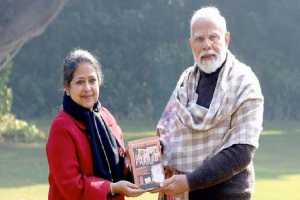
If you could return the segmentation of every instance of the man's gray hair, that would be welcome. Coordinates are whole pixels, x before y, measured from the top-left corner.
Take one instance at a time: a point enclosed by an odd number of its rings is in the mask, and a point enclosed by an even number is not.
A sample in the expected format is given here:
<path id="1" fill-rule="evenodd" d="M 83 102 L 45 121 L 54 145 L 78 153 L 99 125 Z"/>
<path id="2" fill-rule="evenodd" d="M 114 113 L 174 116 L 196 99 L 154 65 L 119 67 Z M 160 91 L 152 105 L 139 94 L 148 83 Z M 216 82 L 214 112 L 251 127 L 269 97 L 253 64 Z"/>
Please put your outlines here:
<path id="1" fill-rule="evenodd" d="M 226 22 L 225 18 L 221 15 L 219 9 L 215 7 L 204 7 L 200 9 L 195 11 L 190 21 L 190 34 L 192 34 L 192 27 L 195 22 L 201 20 L 208 20 L 206 19 L 213 21 L 216 25 L 222 29 L 222 31 L 227 32 Z"/>

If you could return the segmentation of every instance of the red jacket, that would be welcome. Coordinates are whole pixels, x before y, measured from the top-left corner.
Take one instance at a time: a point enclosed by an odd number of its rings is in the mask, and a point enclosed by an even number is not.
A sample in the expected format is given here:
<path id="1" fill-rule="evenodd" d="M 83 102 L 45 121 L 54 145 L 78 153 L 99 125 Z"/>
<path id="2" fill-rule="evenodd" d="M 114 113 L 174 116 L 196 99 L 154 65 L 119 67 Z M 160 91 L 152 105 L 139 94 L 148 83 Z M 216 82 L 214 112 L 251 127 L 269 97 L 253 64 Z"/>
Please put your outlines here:
<path id="1" fill-rule="evenodd" d="M 84 124 L 76 120 L 64 111 L 60 111 L 53 120 L 51 126 L 47 143 L 46 148 L 49 170 L 49 187 L 48 200 L 100 200 L 107 199 L 107 195 L 110 190 L 109 186 L 110 182 L 101 178 L 94 176 L 93 169 L 92 155 L 88 139 L 85 131 L 86 129 Z M 109 128 L 121 146 L 121 151 L 125 150 L 122 136 L 122 132 L 116 121 L 109 111 L 102 107 L 100 113 Z M 113 198 L 114 200 L 123 200 L 125 196 L 119 195 Z"/>

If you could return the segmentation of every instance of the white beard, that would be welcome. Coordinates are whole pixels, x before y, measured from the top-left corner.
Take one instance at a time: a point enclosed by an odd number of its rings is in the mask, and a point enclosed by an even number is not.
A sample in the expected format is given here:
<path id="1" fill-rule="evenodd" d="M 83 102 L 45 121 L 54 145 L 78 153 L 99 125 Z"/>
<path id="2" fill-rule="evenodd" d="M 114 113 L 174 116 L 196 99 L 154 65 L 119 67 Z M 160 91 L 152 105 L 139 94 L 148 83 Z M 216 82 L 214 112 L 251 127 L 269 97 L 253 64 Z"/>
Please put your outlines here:
<path id="1" fill-rule="evenodd" d="M 212 50 L 206 52 L 202 52 L 199 56 L 200 58 L 205 55 L 210 54 L 214 54 L 216 58 L 207 61 L 197 62 L 196 60 L 196 63 L 201 70 L 208 74 L 215 72 L 220 66 L 221 68 L 222 63 L 225 61 L 227 49 L 224 49 L 218 53 Z"/>

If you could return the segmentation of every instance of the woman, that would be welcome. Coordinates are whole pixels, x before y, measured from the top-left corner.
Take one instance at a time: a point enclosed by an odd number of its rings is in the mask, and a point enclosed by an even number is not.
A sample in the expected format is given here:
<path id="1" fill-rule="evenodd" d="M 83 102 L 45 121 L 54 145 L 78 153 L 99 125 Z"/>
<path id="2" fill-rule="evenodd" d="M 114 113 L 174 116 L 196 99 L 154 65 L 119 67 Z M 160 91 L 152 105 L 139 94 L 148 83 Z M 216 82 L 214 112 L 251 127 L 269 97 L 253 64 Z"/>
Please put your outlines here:
<path id="1" fill-rule="evenodd" d="M 128 171 L 125 162 L 125 153 L 124 142 L 122 138 L 122 133 L 114 118 L 107 109 L 102 106 L 98 101 L 99 95 L 99 87 L 102 82 L 102 77 L 101 66 L 94 57 L 87 51 L 79 49 L 71 51 L 64 61 L 64 91 L 63 104 L 62 108 L 55 117 L 52 122 L 46 149 L 49 168 L 49 187 L 48 200 L 91 200 L 114 199 L 124 199 L 124 196 L 139 196 L 143 191 L 134 184 L 124 180 L 128 175 Z"/>

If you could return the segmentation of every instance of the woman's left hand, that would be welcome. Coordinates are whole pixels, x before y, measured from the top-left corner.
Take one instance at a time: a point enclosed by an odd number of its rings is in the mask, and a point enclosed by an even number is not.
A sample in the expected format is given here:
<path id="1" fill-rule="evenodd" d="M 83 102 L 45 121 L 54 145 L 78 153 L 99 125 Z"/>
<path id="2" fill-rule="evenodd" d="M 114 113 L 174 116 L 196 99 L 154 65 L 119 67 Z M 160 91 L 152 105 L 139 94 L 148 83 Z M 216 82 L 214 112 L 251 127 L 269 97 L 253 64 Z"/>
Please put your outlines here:
<path id="1" fill-rule="evenodd" d="M 119 181 L 115 183 L 111 183 L 111 192 L 116 193 L 122 194 L 129 197 L 135 197 L 140 195 L 145 192 L 144 190 L 140 188 L 136 185 L 127 181 Z"/>

